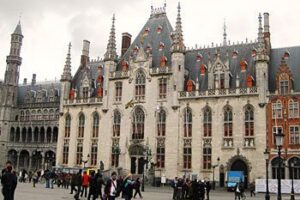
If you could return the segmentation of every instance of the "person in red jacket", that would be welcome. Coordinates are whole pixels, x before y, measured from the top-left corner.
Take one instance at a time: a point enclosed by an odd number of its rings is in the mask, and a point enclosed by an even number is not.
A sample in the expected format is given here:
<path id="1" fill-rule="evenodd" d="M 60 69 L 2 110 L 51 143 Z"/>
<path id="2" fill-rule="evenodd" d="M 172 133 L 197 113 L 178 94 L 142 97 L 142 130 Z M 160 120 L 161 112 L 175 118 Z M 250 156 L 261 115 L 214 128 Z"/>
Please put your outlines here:
<path id="1" fill-rule="evenodd" d="M 84 171 L 82 178 L 82 186 L 81 196 L 82 198 L 84 192 L 84 196 L 87 197 L 87 189 L 89 185 L 89 176 L 88 176 L 86 171 Z"/>

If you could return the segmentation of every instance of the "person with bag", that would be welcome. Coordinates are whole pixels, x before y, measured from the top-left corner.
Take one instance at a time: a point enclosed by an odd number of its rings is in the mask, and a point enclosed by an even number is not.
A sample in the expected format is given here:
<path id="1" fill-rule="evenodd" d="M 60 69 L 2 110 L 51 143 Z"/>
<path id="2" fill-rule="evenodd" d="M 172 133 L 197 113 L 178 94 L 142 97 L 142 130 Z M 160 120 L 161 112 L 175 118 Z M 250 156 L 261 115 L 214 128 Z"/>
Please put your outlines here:
<path id="1" fill-rule="evenodd" d="M 117 181 L 117 174 L 116 172 L 112 172 L 111 177 L 107 182 L 104 190 L 104 194 L 102 198 L 104 200 L 115 200 L 119 195 L 118 189 L 119 187 Z"/>
<path id="2" fill-rule="evenodd" d="M 132 175 L 130 172 L 125 178 L 123 184 L 123 191 L 122 191 L 124 195 L 125 200 L 131 200 L 133 196 L 133 188 L 135 183 L 132 179 Z"/>
<path id="3" fill-rule="evenodd" d="M 137 178 L 134 185 L 135 192 L 134 197 L 135 198 L 138 193 L 140 195 L 138 196 L 142 199 L 143 198 L 140 190 L 141 182 L 140 183 L 140 178 Z"/>

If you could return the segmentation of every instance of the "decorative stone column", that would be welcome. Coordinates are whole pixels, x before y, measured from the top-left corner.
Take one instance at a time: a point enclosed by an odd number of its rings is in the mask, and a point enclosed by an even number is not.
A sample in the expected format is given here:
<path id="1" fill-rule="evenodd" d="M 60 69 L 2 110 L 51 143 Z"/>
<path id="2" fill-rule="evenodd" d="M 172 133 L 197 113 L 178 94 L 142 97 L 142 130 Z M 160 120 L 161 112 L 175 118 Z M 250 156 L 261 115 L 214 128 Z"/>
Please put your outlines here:
<path id="1" fill-rule="evenodd" d="M 17 152 L 17 162 L 16 167 L 17 173 L 19 170 L 19 155 L 20 157 L 19 152 Z"/>

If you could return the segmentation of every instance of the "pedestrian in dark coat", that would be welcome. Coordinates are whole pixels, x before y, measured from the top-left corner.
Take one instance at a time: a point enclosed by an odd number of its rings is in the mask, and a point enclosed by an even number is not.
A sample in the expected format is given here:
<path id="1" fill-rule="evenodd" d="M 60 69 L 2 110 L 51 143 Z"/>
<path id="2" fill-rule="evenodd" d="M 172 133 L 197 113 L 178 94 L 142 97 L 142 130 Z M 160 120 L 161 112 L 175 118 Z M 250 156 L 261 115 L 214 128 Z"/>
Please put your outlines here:
<path id="1" fill-rule="evenodd" d="M 102 175 L 100 172 L 100 170 L 98 170 L 95 176 L 97 184 L 97 195 L 101 197 L 100 198 L 101 200 L 103 199 L 102 196 L 102 186 L 105 185 L 104 182 Z"/>
<path id="2" fill-rule="evenodd" d="M 199 183 L 199 198 L 200 200 L 204 200 L 205 198 L 205 187 L 204 180 L 201 180 Z"/>
<path id="3" fill-rule="evenodd" d="M 199 200 L 199 193 L 198 189 L 199 183 L 198 185 L 197 179 L 194 179 L 192 182 L 192 187 L 191 185 L 192 189 L 192 200 Z"/>
<path id="4" fill-rule="evenodd" d="M 173 181 L 171 182 L 171 186 L 173 189 L 173 200 L 175 200 L 177 193 L 177 189 L 178 177 L 175 177 Z"/>
<path id="5" fill-rule="evenodd" d="M 125 200 L 131 200 L 133 196 L 133 188 L 135 183 L 132 179 L 132 175 L 130 172 L 125 178 L 123 184 L 123 191 Z"/>
<path id="6" fill-rule="evenodd" d="M 91 171 L 91 174 L 89 178 L 89 189 L 88 200 L 90 200 L 90 197 L 93 196 L 93 200 L 96 200 L 98 196 L 97 185 L 97 181 L 95 176 L 95 172 L 93 171 Z"/>
<path id="7" fill-rule="evenodd" d="M 102 199 L 112 200 L 115 200 L 119 195 L 118 190 L 119 186 L 117 180 L 117 174 L 116 172 L 112 172 L 111 177 L 112 178 L 108 180 L 104 189 L 105 196 L 106 197 Z"/>
<path id="8" fill-rule="evenodd" d="M 13 200 L 14 198 L 14 193 L 17 186 L 17 177 L 16 175 L 12 173 L 12 166 L 7 166 L 6 170 L 3 175 L 1 179 L 1 183 L 3 187 L 2 189 L 2 193 L 4 197 L 4 200 Z"/>
<path id="9" fill-rule="evenodd" d="M 140 190 L 141 182 L 140 183 L 140 178 L 137 178 L 134 185 L 135 192 L 134 197 L 135 198 L 138 193 L 139 195 L 140 196 L 138 197 L 143 198 Z"/>
<path id="10" fill-rule="evenodd" d="M 79 200 L 79 195 L 81 191 L 82 179 L 82 170 L 80 169 L 78 173 L 76 175 L 75 181 L 75 185 L 77 190 L 75 196 L 74 195 L 75 200 Z"/>
<path id="11" fill-rule="evenodd" d="M 205 187 L 207 200 L 211 199 L 208 197 L 210 197 L 209 194 L 211 189 L 211 185 L 209 181 L 206 181 L 205 183 Z"/>
<path id="12" fill-rule="evenodd" d="M 71 190 L 70 194 L 74 194 L 73 193 L 74 190 L 76 194 L 77 191 L 76 186 L 76 176 L 77 178 L 76 174 L 72 174 L 71 177 Z"/>

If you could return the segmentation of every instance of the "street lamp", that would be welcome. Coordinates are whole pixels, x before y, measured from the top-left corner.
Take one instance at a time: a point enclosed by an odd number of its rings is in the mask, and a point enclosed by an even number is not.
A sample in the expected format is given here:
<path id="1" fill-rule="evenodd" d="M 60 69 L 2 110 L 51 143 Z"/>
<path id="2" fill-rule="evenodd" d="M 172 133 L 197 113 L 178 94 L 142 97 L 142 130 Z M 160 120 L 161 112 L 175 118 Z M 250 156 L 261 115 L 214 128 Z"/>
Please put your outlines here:
<path id="1" fill-rule="evenodd" d="M 291 196 L 291 200 L 295 200 L 294 191 L 294 168 L 295 164 L 293 160 L 290 164 L 292 176 L 292 183 Z"/>
<path id="2" fill-rule="evenodd" d="M 215 190 L 215 168 L 219 166 L 219 163 L 220 159 L 218 156 L 217 160 L 217 164 L 216 164 L 212 166 L 213 170 L 213 178 L 212 189 Z"/>
<path id="3" fill-rule="evenodd" d="M 85 166 L 89 159 L 90 155 L 88 153 L 87 158 L 86 160 L 81 159 L 81 160 L 84 165 L 83 169 L 85 169 Z"/>
<path id="4" fill-rule="evenodd" d="M 281 149 L 283 145 L 283 141 L 284 135 L 282 132 L 282 129 L 277 129 L 278 131 L 276 135 L 275 133 L 276 145 L 278 149 L 278 156 L 279 160 L 278 167 L 278 193 L 277 200 L 282 200 L 281 191 L 281 166 L 282 162 L 281 157 Z"/>
<path id="5" fill-rule="evenodd" d="M 270 153 L 266 147 L 264 154 L 265 159 L 266 163 L 266 189 L 265 200 L 270 200 L 269 187 L 269 182 L 268 178 L 269 180 L 268 174 L 269 174 L 268 170 L 269 162 L 269 157 Z"/>
<path id="6" fill-rule="evenodd" d="M 145 157 L 147 158 L 143 160 L 143 172 L 142 177 L 143 175 L 142 184 L 142 191 L 144 192 L 145 183 L 144 182 L 145 177 L 144 173 L 145 169 L 145 164 L 148 170 L 148 162 L 151 160 L 148 158 L 152 156 L 151 150 L 147 145 L 146 148 L 145 147 L 143 154 L 144 152 L 144 157 Z"/>

